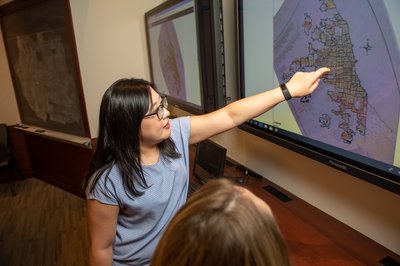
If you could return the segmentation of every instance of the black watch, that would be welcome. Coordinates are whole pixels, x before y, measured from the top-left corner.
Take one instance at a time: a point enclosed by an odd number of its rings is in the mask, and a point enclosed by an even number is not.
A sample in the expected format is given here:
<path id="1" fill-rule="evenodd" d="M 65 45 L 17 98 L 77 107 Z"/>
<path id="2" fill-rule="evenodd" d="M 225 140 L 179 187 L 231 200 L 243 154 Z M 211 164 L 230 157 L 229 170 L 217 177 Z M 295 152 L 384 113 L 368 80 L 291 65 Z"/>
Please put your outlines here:
<path id="1" fill-rule="evenodd" d="M 285 100 L 287 101 L 291 99 L 292 97 L 285 83 L 284 83 L 280 85 L 280 87 L 284 96 Z"/>

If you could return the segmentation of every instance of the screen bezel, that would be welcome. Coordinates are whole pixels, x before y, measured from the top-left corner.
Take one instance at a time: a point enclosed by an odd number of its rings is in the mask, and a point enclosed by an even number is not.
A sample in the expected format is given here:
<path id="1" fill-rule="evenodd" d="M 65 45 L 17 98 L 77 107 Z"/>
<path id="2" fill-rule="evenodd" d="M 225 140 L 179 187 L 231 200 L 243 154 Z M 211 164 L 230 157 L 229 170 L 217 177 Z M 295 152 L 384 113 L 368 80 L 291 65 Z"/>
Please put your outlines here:
<path id="1" fill-rule="evenodd" d="M 400 177 L 397 175 L 384 170 L 378 167 L 373 166 L 370 162 L 375 160 L 359 155 L 350 156 L 339 152 L 329 145 L 312 140 L 305 140 L 295 134 L 269 125 L 263 124 L 253 118 L 239 126 L 240 129 L 266 140 L 270 141 L 285 148 L 303 155 L 346 173 L 356 177 L 394 193 L 400 195 Z M 238 92 L 239 98 L 245 97 L 245 79 L 244 50 L 243 19 L 242 14 L 243 8 L 242 4 L 244 0 L 235 0 L 237 46 L 237 55 L 238 65 L 237 74 Z M 361 159 L 354 159 L 357 157 L 364 157 Z M 377 163 L 384 165 L 381 161 Z M 387 165 L 389 170 L 391 165 Z"/>

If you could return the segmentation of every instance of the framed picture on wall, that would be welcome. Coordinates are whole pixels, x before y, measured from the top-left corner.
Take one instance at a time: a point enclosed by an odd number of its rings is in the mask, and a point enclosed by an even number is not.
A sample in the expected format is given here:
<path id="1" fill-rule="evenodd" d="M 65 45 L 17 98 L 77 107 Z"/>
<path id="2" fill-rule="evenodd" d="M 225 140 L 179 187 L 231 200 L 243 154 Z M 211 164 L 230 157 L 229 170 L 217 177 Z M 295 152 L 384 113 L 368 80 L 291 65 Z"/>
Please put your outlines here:
<path id="1" fill-rule="evenodd" d="M 22 122 L 25 124 L 84 137 L 90 137 L 88 122 L 84 99 L 72 22 L 69 0 L 30 0 L 28 1 L 14 1 L 0 7 L 1 15 L 1 26 L 19 110 Z"/>

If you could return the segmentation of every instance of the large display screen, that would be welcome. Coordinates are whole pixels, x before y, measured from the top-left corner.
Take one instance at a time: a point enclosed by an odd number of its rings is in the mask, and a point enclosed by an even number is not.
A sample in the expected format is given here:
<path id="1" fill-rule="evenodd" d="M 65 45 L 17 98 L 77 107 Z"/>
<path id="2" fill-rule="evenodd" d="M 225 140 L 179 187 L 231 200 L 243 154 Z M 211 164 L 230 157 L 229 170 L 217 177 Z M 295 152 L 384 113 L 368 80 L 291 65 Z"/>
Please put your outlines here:
<path id="1" fill-rule="evenodd" d="M 266 114 L 246 122 L 241 128 L 308 156 L 391 191 L 400 194 L 400 148 L 399 139 L 400 89 L 400 16 L 400 1 L 390 0 L 276 0 L 272 1 L 254 0 L 237 0 L 240 68 L 239 70 L 241 97 L 249 96 L 288 81 L 296 71 L 312 71 L 324 66 L 331 68 L 331 72 L 322 78 L 319 86 L 315 92 L 305 97 L 292 99 L 277 106 Z"/>
<path id="2" fill-rule="evenodd" d="M 220 32 L 215 31 L 222 22 L 219 15 L 220 1 L 202 0 L 169 0 L 149 11 L 145 15 L 148 48 L 152 81 L 156 85 L 159 92 L 170 97 L 169 101 L 178 108 L 195 113 L 202 113 L 214 110 L 224 105 L 224 98 L 223 77 L 218 74 L 222 69 L 221 41 L 217 40 L 221 38 Z"/>

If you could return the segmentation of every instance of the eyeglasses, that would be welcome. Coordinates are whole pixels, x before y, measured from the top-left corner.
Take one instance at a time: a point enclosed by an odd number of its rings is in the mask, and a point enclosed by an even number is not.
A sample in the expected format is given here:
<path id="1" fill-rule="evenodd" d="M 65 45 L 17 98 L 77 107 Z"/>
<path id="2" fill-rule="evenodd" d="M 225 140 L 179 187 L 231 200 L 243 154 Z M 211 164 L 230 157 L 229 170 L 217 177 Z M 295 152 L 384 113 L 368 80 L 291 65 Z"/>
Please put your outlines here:
<path id="1" fill-rule="evenodd" d="M 144 118 L 147 117 L 154 115 L 157 115 L 158 119 L 161 120 L 164 118 L 165 110 L 166 109 L 168 108 L 168 103 L 167 98 L 166 96 L 162 96 L 161 99 L 161 103 L 157 109 L 152 113 L 145 115 Z"/>

